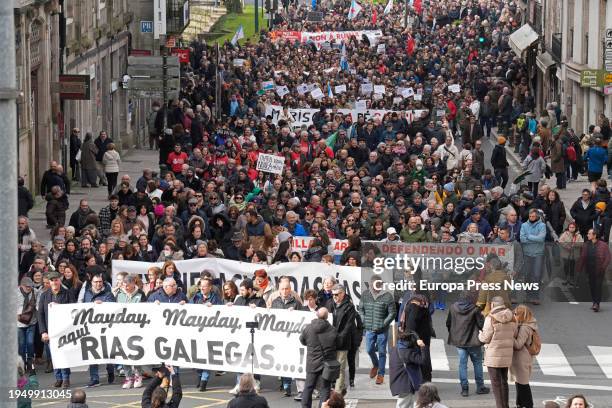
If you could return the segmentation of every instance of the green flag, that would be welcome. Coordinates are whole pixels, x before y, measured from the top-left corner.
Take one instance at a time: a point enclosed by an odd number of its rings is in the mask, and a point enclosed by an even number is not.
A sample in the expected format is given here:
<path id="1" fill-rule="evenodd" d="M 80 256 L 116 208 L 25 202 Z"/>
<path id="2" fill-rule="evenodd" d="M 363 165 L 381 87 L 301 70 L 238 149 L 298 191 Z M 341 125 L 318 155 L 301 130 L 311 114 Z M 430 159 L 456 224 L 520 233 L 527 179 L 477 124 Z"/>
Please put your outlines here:
<path id="1" fill-rule="evenodd" d="M 336 130 L 336 132 L 329 136 L 325 141 L 326 145 L 331 148 L 333 149 L 337 138 L 338 133 Z"/>

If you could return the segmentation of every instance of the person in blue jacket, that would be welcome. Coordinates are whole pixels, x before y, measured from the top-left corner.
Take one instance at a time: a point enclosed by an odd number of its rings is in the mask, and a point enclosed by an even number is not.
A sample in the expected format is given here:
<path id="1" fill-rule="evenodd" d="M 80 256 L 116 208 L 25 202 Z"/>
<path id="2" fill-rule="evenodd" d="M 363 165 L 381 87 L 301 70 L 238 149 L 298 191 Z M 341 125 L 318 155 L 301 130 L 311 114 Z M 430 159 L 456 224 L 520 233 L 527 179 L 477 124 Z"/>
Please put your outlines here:
<path id="1" fill-rule="evenodd" d="M 607 150 L 602 147 L 601 144 L 602 143 L 601 138 L 595 136 L 594 141 L 594 145 L 588 149 L 584 156 L 584 161 L 587 163 L 588 179 L 593 185 L 593 190 L 597 188 L 596 182 L 601 178 L 603 171 L 604 164 L 606 164 L 608 157 Z"/>
<path id="2" fill-rule="evenodd" d="M 538 209 L 532 208 L 529 212 L 529 220 L 521 225 L 520 240 L 524 257 L 524 276 L 527 283 L 536 283 L 541 286 L 541 280 L 545 249 L 545 240 L 547 232 L 546 224 L 542 220 L 543 216 Z M 531 290 L 527 290 L 527 301 L 531 301 L 532 304 L 539 305 L 539 289 L 532 287 Z"/>

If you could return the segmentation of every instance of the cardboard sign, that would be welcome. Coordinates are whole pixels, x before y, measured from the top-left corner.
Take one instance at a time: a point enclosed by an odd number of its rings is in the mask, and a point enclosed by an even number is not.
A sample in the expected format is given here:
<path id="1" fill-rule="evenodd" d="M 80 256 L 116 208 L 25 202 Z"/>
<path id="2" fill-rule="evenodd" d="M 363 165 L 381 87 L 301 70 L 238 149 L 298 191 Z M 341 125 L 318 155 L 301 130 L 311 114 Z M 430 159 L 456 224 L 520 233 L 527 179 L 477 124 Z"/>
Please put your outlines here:
<path id="1" fill-rule="evenodd" d="M 285 160 L 284 157 L 269 154 L 265 154 L 261 153 L 258 157 L 256 169 L 259 171 L 267 172 L 281 175 L 283 172 L 285 164 Z"/>

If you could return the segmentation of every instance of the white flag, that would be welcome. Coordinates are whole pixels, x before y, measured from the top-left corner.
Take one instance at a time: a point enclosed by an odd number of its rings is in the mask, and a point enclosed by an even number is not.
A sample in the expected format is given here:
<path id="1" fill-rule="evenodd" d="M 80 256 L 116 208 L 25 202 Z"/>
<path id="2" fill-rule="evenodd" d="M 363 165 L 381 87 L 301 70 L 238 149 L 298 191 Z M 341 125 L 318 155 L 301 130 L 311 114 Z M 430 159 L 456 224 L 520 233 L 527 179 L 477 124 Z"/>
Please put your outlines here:
<path id="1" fill-rule="evenodd" d="M 244 38 L 244 32 L 243 27 L 241 24 L 238 28 L 231 41 L 231 44 L 235 46 L 239 40 Z"/>
<path id="2" fill-rule="evenodd" d="M 350 10 L 349 8 L 348 19 L 350 20 L 354 19 L 359 14 L 362 9 L 362 8 L 356 0 L 352 0 Z"/>
<path id="3" fill-rule="evenodd" d="M 389 0 L 384 10 L 383 14 L 385 15 L 391 12 L 393 7 L 393 0 Z"/>

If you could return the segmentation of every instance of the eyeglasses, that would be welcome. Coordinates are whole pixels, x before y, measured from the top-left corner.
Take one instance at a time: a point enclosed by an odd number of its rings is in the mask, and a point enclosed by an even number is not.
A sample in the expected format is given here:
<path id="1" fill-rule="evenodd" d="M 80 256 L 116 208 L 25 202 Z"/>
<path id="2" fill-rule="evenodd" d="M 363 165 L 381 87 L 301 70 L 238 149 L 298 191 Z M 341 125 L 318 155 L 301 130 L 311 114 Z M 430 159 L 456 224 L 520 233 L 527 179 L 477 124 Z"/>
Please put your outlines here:
<path id="1" fill-rule="evenodd" d="M 191 204 L 189 204 L 189 207 L 195 207 L 198 205 L 194 203 Z"/>
<path id="2" fill-rule="evenodd" d="M 244 198 L 240 196 L 236 196 L 238 197 L 235 197 L 235 200 L 239 201 L 237 200 L 243 200 Z"/>

